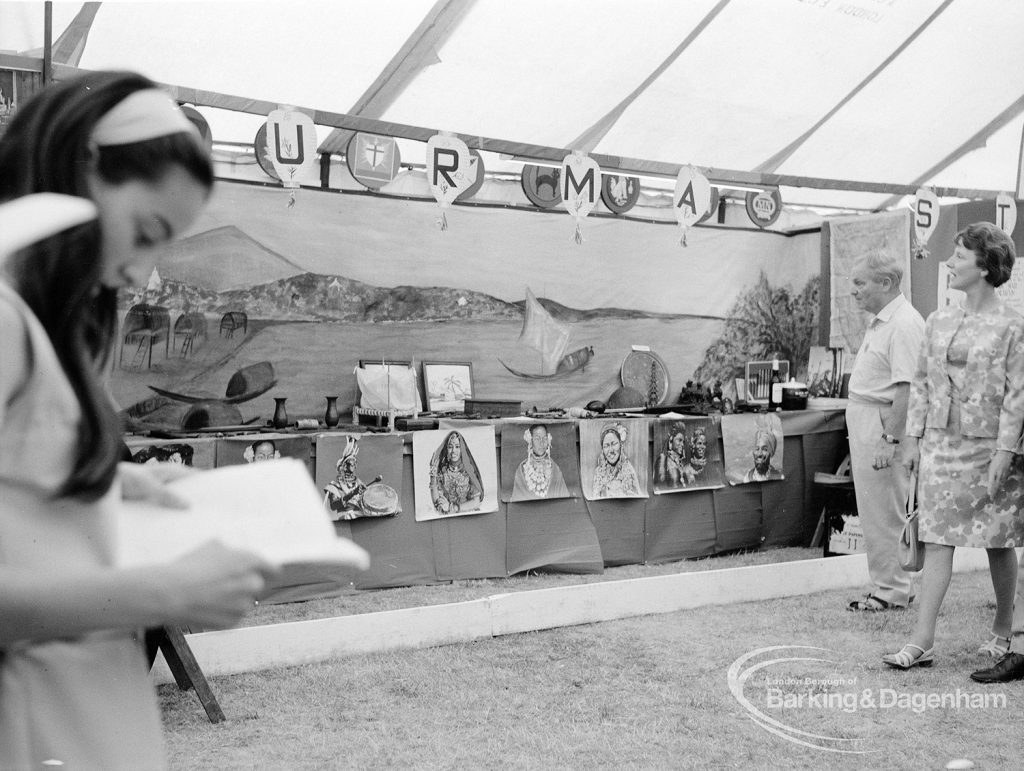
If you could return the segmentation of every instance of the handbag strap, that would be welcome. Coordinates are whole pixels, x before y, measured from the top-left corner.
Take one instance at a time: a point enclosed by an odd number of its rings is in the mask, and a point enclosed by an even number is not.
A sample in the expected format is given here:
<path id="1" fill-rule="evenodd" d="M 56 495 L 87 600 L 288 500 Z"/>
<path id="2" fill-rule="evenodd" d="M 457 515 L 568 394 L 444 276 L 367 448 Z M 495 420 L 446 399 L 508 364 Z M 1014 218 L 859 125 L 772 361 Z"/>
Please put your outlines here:
<path id="1" fill-rule="evenodd" d="M 906 515 L 911 516 L 915 513 L 916 509 L 917 473 L 911 473 L 908 482 L 908 495 L 906 509 Z"/>

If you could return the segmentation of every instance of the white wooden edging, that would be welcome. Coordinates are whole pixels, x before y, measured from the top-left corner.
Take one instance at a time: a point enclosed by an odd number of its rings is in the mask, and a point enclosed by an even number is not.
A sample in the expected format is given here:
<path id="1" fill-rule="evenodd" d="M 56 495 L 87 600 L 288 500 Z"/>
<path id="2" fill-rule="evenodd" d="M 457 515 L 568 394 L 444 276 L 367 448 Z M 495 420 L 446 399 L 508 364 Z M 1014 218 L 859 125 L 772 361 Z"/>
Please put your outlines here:
<path id="1" fill-rule="evenodd" d="M 204 674 L 209 677 L 315 663 L 365 653 L 438 646 L 516 633 L 690 609 L 710 605 L 757 601 L 808 594 L 839 588 L 867 585 L 866 555 L 859 554 L 791 562 L 601 582 L 495 595 L 472 601 L 186 635 L 187 639 Z M 954 558 L 954 572 L 968 572 L 989 567 L 984 549 L 957 549 Z M 173 678 L 161 655 L 152 670 L 155 683 L 173 683 Z"/>

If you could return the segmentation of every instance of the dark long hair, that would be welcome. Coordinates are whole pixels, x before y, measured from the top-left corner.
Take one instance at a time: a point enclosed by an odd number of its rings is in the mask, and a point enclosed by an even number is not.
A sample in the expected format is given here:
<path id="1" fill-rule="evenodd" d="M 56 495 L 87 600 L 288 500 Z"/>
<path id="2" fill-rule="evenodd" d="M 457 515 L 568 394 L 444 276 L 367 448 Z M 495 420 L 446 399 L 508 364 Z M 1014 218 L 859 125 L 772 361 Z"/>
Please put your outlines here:
<path id="1" fill-rule="evenodd" d="M 71 229 L 14 254 L 5 267 L 13 285 L 44 327 L 80 403 L 82 415 L 73 470 L 59 493 L 91 501 L 103 495 L 112 483 L 120 453 L 120 422 L 98 373 L 110 357 L 117 333 L 117 291 L 101 286 L 102 262 L 99 222 L 93 222 Z M 192 136 L 182 133 L 131 144 L 98 148 L 89 141 L 97 121 L 124 98 L 137 91 L 156 87 L 151 80 L 135 73 L 96 71 L 48 86 L 22 106 L 0 139 L 0 202 L 39 192 L 54 192 L 88 198 L 87 172 L 93 168 L 107 183 L 118 184 L 130 181 L 158 182 L 172 166 L 180 166 L 208 189 L 213 185 L 212 166 L 208 154 Z"/>

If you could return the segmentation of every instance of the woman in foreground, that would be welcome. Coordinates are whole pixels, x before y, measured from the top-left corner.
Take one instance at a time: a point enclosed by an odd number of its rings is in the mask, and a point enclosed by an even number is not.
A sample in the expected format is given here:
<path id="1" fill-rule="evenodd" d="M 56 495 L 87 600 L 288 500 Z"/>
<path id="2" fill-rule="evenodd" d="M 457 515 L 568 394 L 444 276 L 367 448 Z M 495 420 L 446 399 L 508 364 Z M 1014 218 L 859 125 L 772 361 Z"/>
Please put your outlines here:
<path id="1" fill-rule="evenodd" d="M 260 558 L 212 543 L 176 561 L 143 569 L 119 569 L 112 564 L 111 514 L 124 499 L 149 499 L 167 505 L 181 505 L 160 483 L 181 466 L 120 464 L 121 434 L 118 418 L 99 376 L 116 340 L 118 288 L 145 284 L 156 262 L 156 248 L 180 235 L 202 210 L 213 183 L 211 163 L 194 129 L 175 103 L 149 80 L 130 73 L 96 72 L 49 86 L 24 105 L 0 139 L 0 205 L 36 192 L 62 193 L 92 200 L 99 218 L 56 234 L 7 257 L 0 267 L 0 599 L 0 768 L 37 768 L 48 765 L 96 769 L 148 769 L 164 767 L 160 716 L 136 629 L 165 625 L 223 628 L 236 623 L 262 589 L 271 569 Z"/>
<path id="2" fill-rule="evenodd" d="M 930 315 L 926 323 L 926 341 L 911 388 L 903 460 L 906 469 L 919 475 L 918 487 L 920 539 L 926 547 L 918 619 L 910 641 L 899 652 L 883 656 L 884 663 L 899 669 L 932 665 L 936 620 L 951 578 L 954 548 L 958 546 L 986 548 L 997 605 L 990 638 L 978 651 L 997 658 L 1008 649 L 1017 569 L 1014 547 L 1024 545 L 1024 520 L 1019 516 L 1022 478 L 1021 457 L 1015 453 L 1024 423 L 1024 319 L 1000 300 L 994 289 L 1009 280 L 1016 257 L 1013 241 L 992 223 L 973 223 L 956 235 L 953 254 L 948 260 L 950 287 L 966 293 L 961 306 L 943 308 Z"/>

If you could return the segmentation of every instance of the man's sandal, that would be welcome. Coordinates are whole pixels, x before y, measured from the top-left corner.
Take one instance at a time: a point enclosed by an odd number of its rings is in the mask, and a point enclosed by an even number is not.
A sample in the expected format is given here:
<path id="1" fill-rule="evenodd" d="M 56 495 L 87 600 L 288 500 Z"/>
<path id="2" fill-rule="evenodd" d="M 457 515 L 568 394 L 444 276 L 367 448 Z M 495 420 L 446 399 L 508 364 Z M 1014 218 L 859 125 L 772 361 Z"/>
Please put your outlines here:
<path id="1" fill-rule="evenodd" d="M 850 602 L 847 609 L 851 611 L 870 612 L 878 612 L 890 609 L 890 603 L 869 593 L 863 600 L 855 600 Z"/>
<path id="2" fill-rule="evenodd" d="M 981 654 L 986 654 L 993 658 L 999 658 L 1009 651 L 1010 643 L 1010 636 L 1005 637 L 998 635 L 993 632 L 990 640 L 978 648 L 977 652 Z"/>
<path id="3" fill-rule="evenodd" d="M 916 666 L 929 667 L 934 663 L 933 648 L 926 650 L 912 643 L 907 643 L 898 653 L 882 655 L 882 662 L 891 667 L 906 670 Z"/>

